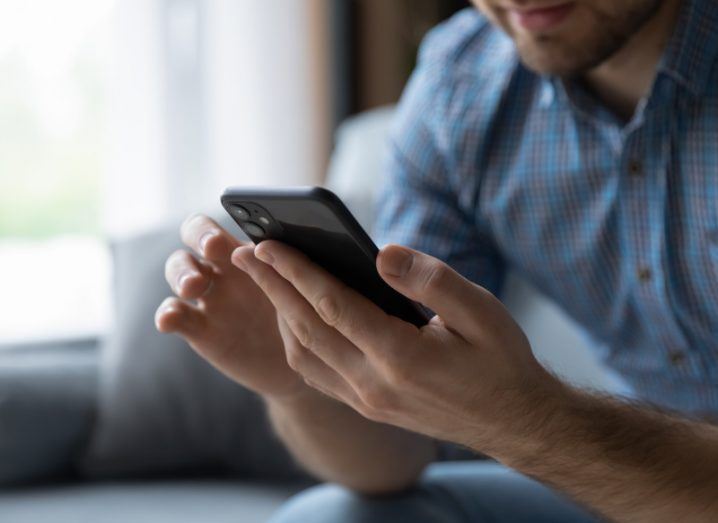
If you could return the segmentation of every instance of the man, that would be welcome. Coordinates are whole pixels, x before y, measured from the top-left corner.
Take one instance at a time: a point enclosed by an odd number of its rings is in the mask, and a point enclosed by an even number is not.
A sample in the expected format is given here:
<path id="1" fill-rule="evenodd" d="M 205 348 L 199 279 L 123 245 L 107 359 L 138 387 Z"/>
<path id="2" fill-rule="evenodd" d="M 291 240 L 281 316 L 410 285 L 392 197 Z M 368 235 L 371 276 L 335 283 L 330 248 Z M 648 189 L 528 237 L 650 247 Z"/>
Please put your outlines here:
<path id="1" fill-rule="evenodd" d="M 377 270 L 393 288 L 437 312 L 429 325 L 419 330 L 387 315 L 288 247 L 275 242 L 243 246 L 203 215 L 190 218 L 181 229 L 185 243 L 197 253 L 177 252 L 167 262 L 167 279 L 180 298 L 169 298 L 157 312 L 158 329 L 180 333 L 219 370 L 263 396 L 279 436 L 310 472 L 339 486 L 321 486 L 292 500 L 275 518 L 281 522 L 470 521 L 718 521 L 718 430 L 704 420 L 718 412 L 718 7 L 711 0 L 475 0 L 478 11 L 467 10 L 431 33 L 423 47 L 419 65 L 401 103 L 392 142 L 392 157 L 379 220 L 381 239 L 413 247 L 386 246 L 377 259 Z M 564 308 L 605 348 L 604 361 L 624 376 L 639 400 L 632 402 L 573 389 L 545 371 L 533 357 L 523 333 L 489 291 L 498 293 L 506 266 L 521 272 Z M 490 455 L 503 465 L 475 462 L 427 465 L 437 458 L 435 440 L 448 440 Z M 652 403 L 683 414 L 664 413 Z"/>

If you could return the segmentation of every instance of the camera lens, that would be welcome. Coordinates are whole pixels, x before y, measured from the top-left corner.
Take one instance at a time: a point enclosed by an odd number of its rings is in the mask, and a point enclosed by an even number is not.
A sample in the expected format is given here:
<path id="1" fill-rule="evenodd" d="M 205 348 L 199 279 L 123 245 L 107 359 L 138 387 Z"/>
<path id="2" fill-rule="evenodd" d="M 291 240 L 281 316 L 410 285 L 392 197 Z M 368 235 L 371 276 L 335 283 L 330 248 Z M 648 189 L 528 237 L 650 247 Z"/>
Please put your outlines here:
<path id="1" fill-rule="evenodd" d="M 242 227 L 247 234 L 254 237 L 265 237 L 265 232 L 263 228 L 257 224 L 252 222 L 245 222 Z"/>
<path id="2" fill-rule="evenodd" d="M 232 210 L 234 215 L 241 220 L 247 220 L 250 218 L 250 214 L 248 210 L 241 206 L 236 204 L 232 204 Z"/>

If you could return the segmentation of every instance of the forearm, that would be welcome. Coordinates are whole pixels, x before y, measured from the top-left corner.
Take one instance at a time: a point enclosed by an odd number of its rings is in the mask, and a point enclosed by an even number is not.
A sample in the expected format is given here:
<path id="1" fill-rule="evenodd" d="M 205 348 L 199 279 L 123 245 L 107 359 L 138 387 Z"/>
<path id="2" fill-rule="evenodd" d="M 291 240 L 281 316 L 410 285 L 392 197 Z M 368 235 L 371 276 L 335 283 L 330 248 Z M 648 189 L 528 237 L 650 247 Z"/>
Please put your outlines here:
<path id="1" fill-rule="evenodd" d="M 475 448 L 566 493 L 604 515 L 620 521 L 718 520 L 718 466 L 718 435 L 713 427 L 575 391 L 549 376 L 533 356 L 530 343 L 503 305 L 491 293 L 467 280 L 437 259 L 401 246 L 386 246 L 377 256 L 377 270 L 386 283 L 400 293 L 438 313 L 428 324 L 418 329 L 386 313 L 290 247 L 267 240 L 255 248 L 238 248 L 242 264 L 270 299 L 282 321 L 286 355 L 292 369 L 321 390 L 351 406 L 353 410 L 324 398 L 306 404 L 269 406 L 278 431 L 295 455 L 317 475 L 365 491 L 385 491 L 409 484 L 435 455 L 430 441 L 367 420 L 375 420 Z"/>
<path id="2" fill-rule="evenodd" d="M 718 429 L 711 425 L 662 413 L 648 406 L 629 404 L 615 399 L 594 395 L 557 384 L 542 396 L 541 405 L 536 405 L 531 413 L 513 423 L 513 436 L 491 450 L 495 457 L 509 466 L 556 488 L 612 520 L 637 522 L 718 521 Z"/>
<path id="3" fill-rule="evenodd" d="M 267 401 L 269 414 L 276 432 L 293 455 L 307 470 L 323 480 L 339 483 L 351 489 L 370 494 L 386 493 L 403 489 L 414 484 L 427 464 L 436 458 L 436 447 L 431 439 L 389 425 L 373 422 L 361 416 L 350 408 L 318 392 L 308 390 L 307 394 L 292 401 Z"/>

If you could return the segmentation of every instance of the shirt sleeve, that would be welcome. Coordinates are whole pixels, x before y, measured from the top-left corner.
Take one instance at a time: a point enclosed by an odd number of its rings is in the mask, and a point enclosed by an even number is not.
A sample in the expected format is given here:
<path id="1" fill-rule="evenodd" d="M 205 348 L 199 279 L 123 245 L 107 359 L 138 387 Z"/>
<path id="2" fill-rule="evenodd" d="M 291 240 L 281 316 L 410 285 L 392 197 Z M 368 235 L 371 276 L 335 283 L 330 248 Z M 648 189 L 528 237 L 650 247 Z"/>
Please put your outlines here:
<path id="1" fill-rule="evenodd" d="M 442 73 L 431 64 L 419 64 L 410 81 L 399 105 L 390 137 L 388 159 L 385 164 L 383 182 L 376 204 L 375 236 L 380 245 L 391 243 L 401 244 L 437 257 L 469 279 L 496 294 L 500 292 L 505 272 L 504 263 L 490 236 L 483 230 L 476 211 L 460 204 L 457 183 L 451 176 L 453 160 L 445 147 L 439 145 L 442 140 L 442 126 L 451 125 L 442 115 L 442 100 L 451 96 L 437 79 Z"/>

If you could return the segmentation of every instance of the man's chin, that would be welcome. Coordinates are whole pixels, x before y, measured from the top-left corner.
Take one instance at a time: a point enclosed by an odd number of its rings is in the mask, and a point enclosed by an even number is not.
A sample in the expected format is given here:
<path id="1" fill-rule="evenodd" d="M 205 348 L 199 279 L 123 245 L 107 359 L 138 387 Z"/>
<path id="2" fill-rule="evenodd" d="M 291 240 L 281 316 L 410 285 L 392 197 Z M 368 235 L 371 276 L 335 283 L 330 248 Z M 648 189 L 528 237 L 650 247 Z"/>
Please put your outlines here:
<path id="1" fill-rule="evenodd" d="M 594 57 L 582 56 L 574 49 L 572 52 L 569 47 L 550 46 L 552 47 L 545 49 L 526 49 L 519 48 L 519 53 L 522 63 L 529 69 L 538 74 L 565 77 L 570 77 L 580 75 L 599 65 L 604 59 L 604 57 Z"/>
<path id="2" fill-rule="evenodd" d="M 559 62 L 555 60 L 548 59 L 542 60 L 534 57 L 526 58 L 522 56 L 521 59 L 522 63 L 530 70 L 540 75 L 563 77 L 570 77 L 578 75 L 586 71 L 586 68 L 577 67 L 576 65 L 567 63 Z"/>

